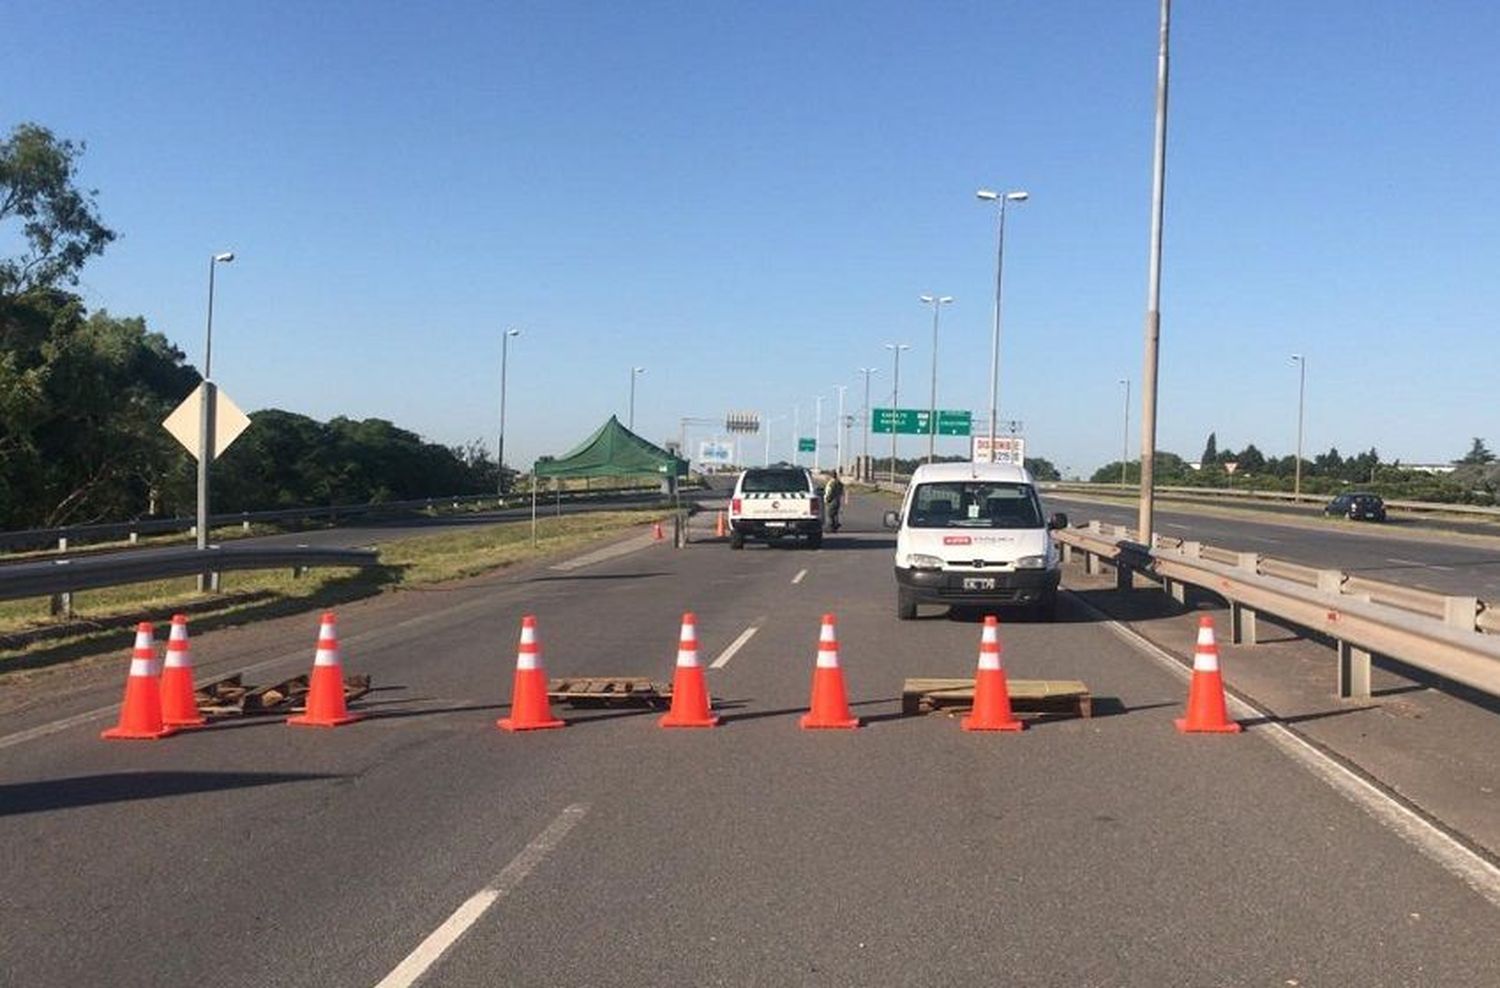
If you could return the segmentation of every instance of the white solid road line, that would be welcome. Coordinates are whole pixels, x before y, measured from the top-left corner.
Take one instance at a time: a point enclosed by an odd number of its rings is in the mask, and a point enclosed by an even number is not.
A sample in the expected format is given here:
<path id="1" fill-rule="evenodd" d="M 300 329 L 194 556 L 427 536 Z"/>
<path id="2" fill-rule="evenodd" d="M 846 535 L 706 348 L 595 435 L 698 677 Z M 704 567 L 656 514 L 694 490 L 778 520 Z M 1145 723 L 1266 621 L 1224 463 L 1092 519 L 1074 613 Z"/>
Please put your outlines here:
<path id="1" fill-rule="evenodd" d="M 743 632 L 711 663 L 710 668 L 717 669 L 724 667 L 733 657 L 754 635 L 758 630 L 758 625 L 752 625 Z"/>
<path id="2" fill-rule="evenodd" d="M 1386 557 L 1386 561 L 1399 565 L 1451 572 L 1453 567 L 1444 566 L 1396 557 Z"/>
<path id="3" fill-rule="evenodd" d="M 501 898 L 513 891 L 562 840 L 587 812 L 587 804 L 575 804 L 567 807 L 486 886 L 465 902 L 452 914 L 393 970 L 377 984 L 375 988 L 410 988 Z"/>
<path id="4" fill-rule="evenodd" d="M 794 585 L 799 584 L 807 574 L 807 569 L 800 570 L 792 579 L 791 582 Z"/>
<path id="5" fill-rule="evenodd" d="M 1265 739 L 1449 873 L 1455 876 L 1494 906 L 1500 907 L 1500 868 L 1405 803 L 1379 787 L 1280 723 L 1268 722 L 1252 728 L 1250 733 Z M 1190 680 L 1191 668 L 1123 623 L 1109 618 L 1106 614 L 1074 595 L 1074 600 L 1096 615 L 1112 633 L 1154 660 L 1183 682 Z M 1244 719 L 1263 717 L 1264 713 L 1229 692 L 1225 697 L 1233 717 Z"/>

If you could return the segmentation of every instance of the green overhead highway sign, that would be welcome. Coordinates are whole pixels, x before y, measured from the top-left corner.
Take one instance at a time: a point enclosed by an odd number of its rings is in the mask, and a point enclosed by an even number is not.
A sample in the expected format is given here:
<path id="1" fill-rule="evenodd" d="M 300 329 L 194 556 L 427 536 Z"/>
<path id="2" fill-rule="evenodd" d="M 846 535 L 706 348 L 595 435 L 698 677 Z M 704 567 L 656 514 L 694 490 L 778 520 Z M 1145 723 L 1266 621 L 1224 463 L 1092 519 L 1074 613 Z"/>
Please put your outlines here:
<path id="1" fill-rule="evenodd" d="M 814 452 L 816 449 L 816 443 L 815 438 L 809 437 L 804 437 L 798 439 L 798 452 Z"/>
<path id="2" fill-rule="evenodd" d="M 926 435 L 931 431 L 929 409 L 906 409 L 874 408 L 872 412 L 871 429 L 873 433 Z M 939 410 L 937 416 L 937 435 L 968 436 L 972 432 L 972 412 L 965 410 Z"/>

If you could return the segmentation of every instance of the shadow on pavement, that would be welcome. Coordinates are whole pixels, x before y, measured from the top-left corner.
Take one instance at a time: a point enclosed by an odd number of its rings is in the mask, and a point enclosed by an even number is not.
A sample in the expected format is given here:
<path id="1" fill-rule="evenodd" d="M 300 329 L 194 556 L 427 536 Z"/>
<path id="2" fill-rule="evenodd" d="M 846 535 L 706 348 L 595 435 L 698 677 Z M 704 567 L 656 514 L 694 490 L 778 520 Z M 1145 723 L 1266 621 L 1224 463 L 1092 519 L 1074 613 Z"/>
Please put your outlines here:
<path id="1" fill-rule="evenodd" d="M 644 572 L 640 573 L 606 574 L 588 574 L 545 576 L 539 576 L 531 578 L 525 582 L 532 583 L 543 582 L 578 581 L 634 580 L 661 577 L 671 575 L 665 572 Z"/>
<path id="2" fill-rule="evenodd" d="M 6 816 L 111 803 L 162 798 L 201 792 L 208 792 L 338 778 L 343 776 L 325 774 L 181 771 L 177 772 L 148 772 L 93 775 L 15 784 L 0 784 L 0 816 Z"/>

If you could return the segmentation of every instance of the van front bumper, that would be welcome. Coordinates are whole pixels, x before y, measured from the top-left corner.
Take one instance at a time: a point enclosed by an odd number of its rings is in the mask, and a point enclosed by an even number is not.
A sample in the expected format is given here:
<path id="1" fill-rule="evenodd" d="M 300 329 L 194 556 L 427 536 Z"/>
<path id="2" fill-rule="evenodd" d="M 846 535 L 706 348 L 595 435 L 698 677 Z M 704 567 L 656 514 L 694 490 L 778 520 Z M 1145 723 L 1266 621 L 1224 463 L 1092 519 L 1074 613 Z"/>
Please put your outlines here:
<path id="1" fill-rule="evenodd" d="M 1020 605 L 1043 604 L 1055 598 L 1061 577 L 1061 569 L 1006 571 L 974 570 L 924 570 L 895 567 L 895 576 L 898 586 L 916 597 L 920 602 L 959 604 L 1005 604 Z"/>

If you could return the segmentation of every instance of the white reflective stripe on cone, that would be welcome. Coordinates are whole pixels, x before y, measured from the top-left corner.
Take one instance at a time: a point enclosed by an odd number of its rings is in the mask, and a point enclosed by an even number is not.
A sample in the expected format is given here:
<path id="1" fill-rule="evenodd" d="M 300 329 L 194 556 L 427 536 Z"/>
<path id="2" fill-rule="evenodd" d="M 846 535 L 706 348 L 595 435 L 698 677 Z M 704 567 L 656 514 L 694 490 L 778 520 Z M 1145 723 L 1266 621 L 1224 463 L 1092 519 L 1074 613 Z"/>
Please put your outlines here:
<path id="1" fill-rule="evenodd" d="M 537 653 L 522 651 L 517 654 L 516 668 L 519 670 L 533 670 L 541 668 L 539 662 Z"/>
<path id="2" fill-rule="evenodd" d="M 329 649 L 319 648 L 316 653 L 314 666 L 336 666 L 340 665 L 340 658 L 338 648 L 333 648 Z"/>
<path id="3" fill-rule="evenodd" d="M 179 668 L 190 667 L 191 663 L 188 651 L 184 649 L 173 649 L 169 647 L 166 653 L 165 663 L 165 667 L 172 668 Z"/>
<path id="4" fill-rule="evenodd" d="M 1212 626 L 1199 626 L 1197 642 L 1198 646 L 1212 645 L 1216 644 L 1215 634 Z"/>
<path id="5" fill-rule="evenodd" d="M 696 647 L 690 648 L 679 648 L 677 655 L 676 664 L 678 668 L 690 668 L 699 666 L 698 655 Z"/>
<path id="6" fill-rule="evenodd" d="M 978 668 L 982 670 L 1001 670 L 1000 654 L 997 652 L 981 651 L 978 664 Z"/>
<path id="7" fill-rule="evenodd" d="M 157 662 L 152 659 L 132 658 L 129 675 L 133 677 L 155 677 L 158 673 Z"/>
<path id="8" fill-rule="evenodd" d="M 1194 671 L 1214 672 L 1219 670 L 1218 656 L 1216 650 L 1208 650 L 1200 649 L 1195 652 L 1193 666 Z"/>

